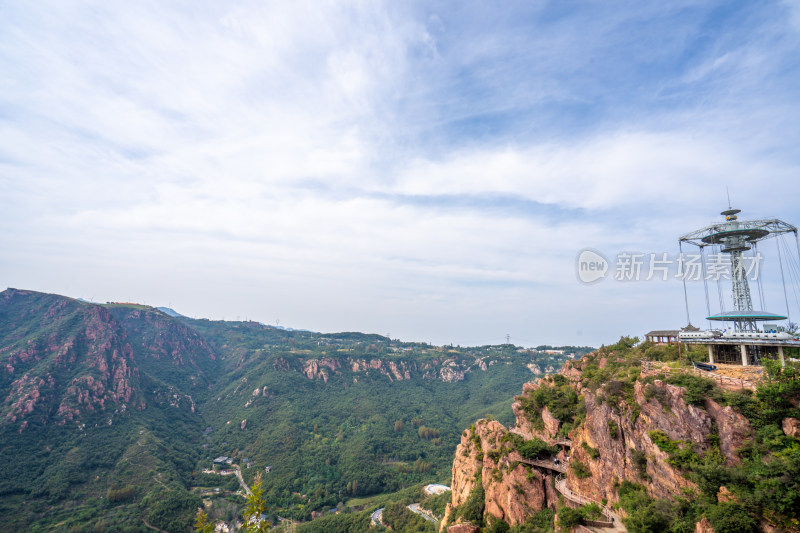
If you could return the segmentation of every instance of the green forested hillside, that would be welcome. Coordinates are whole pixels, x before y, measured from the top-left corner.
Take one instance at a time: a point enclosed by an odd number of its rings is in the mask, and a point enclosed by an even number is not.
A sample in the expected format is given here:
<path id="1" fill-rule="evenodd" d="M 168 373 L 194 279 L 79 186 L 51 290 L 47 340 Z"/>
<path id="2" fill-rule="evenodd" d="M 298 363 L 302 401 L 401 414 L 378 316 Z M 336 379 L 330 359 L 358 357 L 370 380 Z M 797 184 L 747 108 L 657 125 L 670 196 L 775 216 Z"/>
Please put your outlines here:
<path id="1" fill-rule="evenodd" d="M 520 349 L 510 344 L 472 348 L 430 346 L 361 333 L 324 334 L 278 329 L 251 322 L 218 322 L 169 316 L 153 308 L 129 304 L 96 305 L 53 295 L 10 289 L 0 294 L 0 444 L 4 474 L 0 479 L 0 530 L 147 531 L 146 523 L 169 532 L 189 530 L 194 511 L 206 499 L 212 518 L 234 520 L 243 502 L 235 476 L 202 473 L 218 455 L 231 457 L 250 484 L 256 472 L 263 472 L 269 516 L 309 520 L 314 512 L 323 512 L 357 498 L 396 491 L 419 483 L 449 480 L 452 455 L 463 427 L 486 414 L 511 422 L 511 398 L 533 374 L 557 370 L 567 356 Z"/>

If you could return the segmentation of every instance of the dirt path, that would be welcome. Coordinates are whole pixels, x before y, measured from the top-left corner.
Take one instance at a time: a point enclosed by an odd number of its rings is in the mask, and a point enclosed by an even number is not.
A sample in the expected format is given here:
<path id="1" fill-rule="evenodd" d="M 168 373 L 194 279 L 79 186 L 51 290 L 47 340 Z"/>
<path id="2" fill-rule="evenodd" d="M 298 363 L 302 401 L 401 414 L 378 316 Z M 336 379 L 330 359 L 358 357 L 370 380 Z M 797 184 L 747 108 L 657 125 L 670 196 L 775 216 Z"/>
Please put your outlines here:
<path id="1" fill-rule="evenodd" d="M 162 533 L 168 533 L 168 532 L 151 525 L 149 522 L 148 523 L 146 519 L 143 515 L 142 519 L 146 527 L 153 530 L 158 531 Z"/>

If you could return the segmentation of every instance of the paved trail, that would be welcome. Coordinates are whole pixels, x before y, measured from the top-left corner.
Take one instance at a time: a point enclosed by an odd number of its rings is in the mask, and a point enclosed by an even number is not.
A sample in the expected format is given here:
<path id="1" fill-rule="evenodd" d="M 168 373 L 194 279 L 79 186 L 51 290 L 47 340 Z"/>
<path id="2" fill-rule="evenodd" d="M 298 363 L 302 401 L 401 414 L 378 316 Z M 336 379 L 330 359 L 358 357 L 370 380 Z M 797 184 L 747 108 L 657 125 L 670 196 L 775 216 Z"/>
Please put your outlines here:
<path id="1" fill-rule="evenodd" d="M 434 523 L 438 524 L 438 520 L 432 516 L 426 511 L 421 508 L 419 503 L 414 503 L 407 506 L 409 510 L 421 516 L 427 520 Z"/>

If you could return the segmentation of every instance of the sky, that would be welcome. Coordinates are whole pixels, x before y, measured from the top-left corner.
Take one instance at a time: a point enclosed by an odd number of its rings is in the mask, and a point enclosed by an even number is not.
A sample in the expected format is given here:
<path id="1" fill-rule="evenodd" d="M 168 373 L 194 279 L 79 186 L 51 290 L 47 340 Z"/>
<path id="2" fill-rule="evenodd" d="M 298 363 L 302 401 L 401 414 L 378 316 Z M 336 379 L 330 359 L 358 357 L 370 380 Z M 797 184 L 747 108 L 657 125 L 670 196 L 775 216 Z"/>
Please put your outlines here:
<path id="1" fill-rule="evenodd" d="M 729 201 L 747 218 L 775 217 L 800 225 L 800 1 L 546 2 L 246 1 L 0 1 L 0 286 L 44 291 L 101 302 L 120 301 L 170 307 L 190 317 L 253 321 L 324 332 L 365 331 L 407 340 L 464 346 L 501 343 L 597 345 L 687 323 L 680 280 L 615 280 L 615 259 L 623 252 L 678 254 L 678 236 L 719 220 Z M 786 310 L 775 260 L 778 247 L 764 243 L 763 286 L 768 311 Z M 576 276 L 577 254 L 589 247 L 611 261 L 607 278 L 587 285 Z M 702 282 L 688 282 L 690 320 L 701 324 L 706 311 Z M 791 289 L 789 309 L 800 314 Z"/>

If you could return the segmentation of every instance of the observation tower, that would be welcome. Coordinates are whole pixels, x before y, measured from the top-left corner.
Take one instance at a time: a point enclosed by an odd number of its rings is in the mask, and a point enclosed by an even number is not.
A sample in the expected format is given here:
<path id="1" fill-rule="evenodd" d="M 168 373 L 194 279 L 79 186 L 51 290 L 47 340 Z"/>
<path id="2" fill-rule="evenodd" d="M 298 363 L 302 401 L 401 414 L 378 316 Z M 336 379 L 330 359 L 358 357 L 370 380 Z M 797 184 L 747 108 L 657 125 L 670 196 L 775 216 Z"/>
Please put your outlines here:
<path id="1" fill-rule="evenodd" d="M 709 363 L 719 362 L 749 364 L 758 364 L 763 357 L 776 357 L 785 365 L 784 347 L 800 347 L 800 339 L 790 331 L 790 323 L 778 324 L 790 318 L 784 261 L 791 279 L 795 275 L 800 282 L 800 244 L 797 227 L 777 219 L 739 220 L 737 216 L 741 211 L 730 207 L 721 213 L 726 221 L 707 226 L 679 237 L 679 245 L 683 259 L 683 243 L 698 247 L 708 321 L 721 323 L 722 329 L 711 328 L 707 330 L 683 331 L 679 334 L 680 342 L 709 345 Z M 786 303 L 786 315 L 764 311 L 764 294 L 760 271 L 762 258 L 757 244 L 768 239 L 775 239 L 780 267 L 784 298 Z M 709 296 L 708 279 L 716 279 L 719 310 L 712 314 Z M 728 298 L 724 295 L 720 280 L 720 264 L 725 266 L 724 277 L 730 277 L 731 283 L 730 301 L 733 309 L 728 307 Z M 757 284 L 760 309 L 755 310 L 748 275 Z M 706 248 L 713 252 L 716 262 L 710 268 L 706 256 Z M 789 246 L 781 236 L 793 233 L 795 246 Z M 684 272 L 684 292 L 687 316 L 689 320 L 688 296 L 686 290 L 686 276 Z"/>

